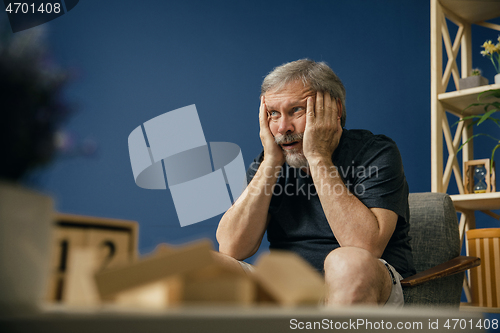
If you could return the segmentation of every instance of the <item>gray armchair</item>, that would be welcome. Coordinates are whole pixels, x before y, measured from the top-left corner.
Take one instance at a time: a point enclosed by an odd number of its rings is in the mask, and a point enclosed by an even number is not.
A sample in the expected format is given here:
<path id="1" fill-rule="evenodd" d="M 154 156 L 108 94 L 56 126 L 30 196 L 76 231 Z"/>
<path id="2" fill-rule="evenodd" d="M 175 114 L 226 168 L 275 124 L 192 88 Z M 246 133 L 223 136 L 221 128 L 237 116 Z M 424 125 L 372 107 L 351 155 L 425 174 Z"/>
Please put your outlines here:
<path id="1" fill-rule="evenodd" d="M 413 193 L 409 195 L 410 215 L 410 233 L 415 267 L 418 273 L 401 281 L 404 293 L 405 303 L 413 305 L 459 306 L 465 271 L 480 264 L 480 259 L 476 257 L 470 257 L 460 256 L 460 245 L 457 216 L 452 202 L 448 194 L 436 193 Z"/>

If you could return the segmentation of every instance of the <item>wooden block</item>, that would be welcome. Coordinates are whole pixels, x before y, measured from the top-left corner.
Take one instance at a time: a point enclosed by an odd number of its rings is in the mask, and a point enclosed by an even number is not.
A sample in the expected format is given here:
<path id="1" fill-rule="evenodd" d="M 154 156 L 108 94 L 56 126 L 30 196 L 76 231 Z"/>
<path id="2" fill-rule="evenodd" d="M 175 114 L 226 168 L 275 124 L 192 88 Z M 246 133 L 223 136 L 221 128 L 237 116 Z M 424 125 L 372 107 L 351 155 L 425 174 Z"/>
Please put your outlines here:
<path id="1" fill-rule="evenodd" d="M 226 277 L 247 277 L 247 274 L 242 270 L 235 270 L 230 267 L 226 267 L 216 262 L 211 263 L 211 264 L 192 271 L 185 274 L 185 279 L 192 281 L 217 278 Z"/>
<path id="2" fill-rule="evenodd" d="M 86 242 L 86 232 L 78 229 L 68 228 L 56 228 L 54 231 L 53 244 L 52 261 L 51 265 L 53 269 L 57 270 L 64 271 L 67 264 L 67 260 L 72 249 L 77 247 L 81 247 L 85 246 Z"/>
<path id="3" fill-rule="evenodd" d="M 54 231 L 51 259 L 51 276 L 47 290 L 46 299 L 50 301 L 62 301 L 64 296 L 63 292 L 66 282 L 65 277 L 70 257 L 74 249 L 83 248 L 86 244 L 86 232 L 79 229 L 67 228 L 55 228 Z"/>
<path id="4" fill-rule="evenodd" d="M 243 305 L 250 305 L 255 301 L 256 295 L 254 282 L 249 277 L 235 276 L 228 276 L 224 277 L 210 278 L 192 281 L 185 281 L 183 301 L 189 303 L 229 303 Z"/>
<path id="5" fill-rule="evenodd" d="M 119 293 L 129 289 L 147 285 L 165 279 L 174 275 L 181 274 L 210 265 L 213 261 L 210 251 L 212 247 L 211 241 L 201 241 L 194 244 L 180 248 L 175 251 L 166 253 L 161 253 L 122 267 L 111 268 L 97 273 L 95 277 L 99 292 L 103 299 L 108 299 Z"/>
<path id="6" fill-rule="evenodd" d="M 260 304 L 261 305 L 275 305 L 279 303 L 277 299 L 272 295 L 256 280 L 254 280 L 254 281 L 256 288 L 256 303 Z"/>
<path id="7" fill-rule="evenodd" d="M 100 270 L 126 264 L 131 262 L 132 258 L 130 255 L 129 246 L 130 236 L 127 232 L 95 229 L 88 230 L 87 241 L 87 246 L 97 249 L 97 260 L 99 263 Z"/>
<path id="8" fill-rule="evenodd" d="M 244 305 L 252 304 L 256 298 L 256 283 L 242 270 L 235 270 L 230 267 L 226 267 L 219 263 L 215 262 L 212 265 L 190 272 L 184 275 L 184 292 L 183 301 L 190 303 L 230 303 Z"/>
<path id="9" fill-rule="evenodd" d="M 123 220 L 57 213 L 55 218 L 54 233 L 54 238 L 52 247 L 51 268 L 51 277 L 48 284 L 46 299 L 50 301 L 63 301 L 65 297 L 64 292 L 66 280 L 66 267 L 68 264 L 68 259 L 75 248 L 91 247 L 97 249 L 99 268 L 110 266 L 118 265 L 122 263 L 134 261 L 137 257 L 137 242 L 138 226 L 137 222 Z"/>
<path id="10" fill-rule="evenodd" d="M 164 243 L 161 243 L 157 245 L 154 251 L 155 254 L 168 253 L 174 252 L 176 248 L 168 244 Z"/>
<path id="11" fill-rule="evenodd" d="M 164 307 L 179 305 L 181 301 L 183 292 L 183 279 L 179 276 L 173 276 L 173 277 L 162 280 L 127 290 L 119 293 L 115 295 L 114 300 L 115 304 L 127 306 L 154 308 L 166 308 Z"/>
<path id="12" fill-rule="evenodd" d="M 69 258 L 68 266 L 64 288 L 64 302 L 69 305 L 90 306 L 99 304 L 99 295 L 95 284 L 94 275 L 98 267 L 97 252 L 95 248 L 74 248 Z"/>
<path id="13" fill-rule="evenodd" d="M 269 254 L 263 255 L 257 261 L 255 274 L 258 281 L 265 291 L 267 292 L 282 305 L 317 304 L 324 297 L 325 289 L 323 277 L 311 266 L 303 259 L 295 253 L 282 251 L 274 251 Z"/>
<path id="14" fill-rule="evenodd" d="M 98 217 L 78 215 L 58 213 L 56 217 L 56 224 L 58 228 L 68 228 L 80 230 L 103 230 L 120 232 L 124 232 L 129 235 L 127 251 L 132 259 L 136 259 L 138 257 L 137 253 L 138 235 L 138 223 L 135 221 Z"/>

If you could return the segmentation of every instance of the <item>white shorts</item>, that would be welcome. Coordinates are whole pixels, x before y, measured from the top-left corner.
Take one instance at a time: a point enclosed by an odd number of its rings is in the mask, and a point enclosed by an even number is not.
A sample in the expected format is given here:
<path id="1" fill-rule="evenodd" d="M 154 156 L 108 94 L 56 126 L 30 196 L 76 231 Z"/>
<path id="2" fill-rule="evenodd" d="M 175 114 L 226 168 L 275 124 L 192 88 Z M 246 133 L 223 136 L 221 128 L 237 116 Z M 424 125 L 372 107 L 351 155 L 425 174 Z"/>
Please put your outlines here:
<path id="1" fill-rule="evenodd" d="M 392 288 L 391 293 L 388 299 L 384 305 L 384 307 L 395 307 L 399 308 L 404 306 L 404 297 L 402 287 L 400 282 L 403 278 L 395 269 L 392 265 L 388 264 L 385 260 L 379 259 L 386 267 L 391 277 L 392 283 Z"/>
<path id="2" fill-rule="evenodd" d="M 403 307 L 404 303 L 404 299 L 402 287 L 400 282 L 403 278 L 395 269 L 392 265 L 388 264 L 384 259 L 378 259 L 386 266 L 391 277 L 392 283 L 392 288 L 391 293 L 388 299 L 384 305 L 384 307 L 397 307 L 395 308 Z M 255 267 L 252 265 L 243 261 L 238 261 L 243 269 L 246 273 L 251 274 L 255 272 Z"/>

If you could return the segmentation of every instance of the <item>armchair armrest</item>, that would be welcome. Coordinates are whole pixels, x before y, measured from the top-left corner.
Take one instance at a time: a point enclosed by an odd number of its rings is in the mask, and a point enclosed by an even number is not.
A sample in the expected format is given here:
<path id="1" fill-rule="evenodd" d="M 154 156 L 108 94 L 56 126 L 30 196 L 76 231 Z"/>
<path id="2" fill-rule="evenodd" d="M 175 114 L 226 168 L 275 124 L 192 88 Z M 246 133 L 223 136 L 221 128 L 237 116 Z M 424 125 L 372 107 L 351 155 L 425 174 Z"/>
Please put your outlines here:
<path id="1" fill-rule="evenodd" d="M 466 256 L 459 256 L 444 263 L 431 268 L 401 280 L 401 285 L 404 287 L 412 287 L 434 279 L 440 278 L 452 275 L 480 265 L 480 258 L 476 257 Z"/>

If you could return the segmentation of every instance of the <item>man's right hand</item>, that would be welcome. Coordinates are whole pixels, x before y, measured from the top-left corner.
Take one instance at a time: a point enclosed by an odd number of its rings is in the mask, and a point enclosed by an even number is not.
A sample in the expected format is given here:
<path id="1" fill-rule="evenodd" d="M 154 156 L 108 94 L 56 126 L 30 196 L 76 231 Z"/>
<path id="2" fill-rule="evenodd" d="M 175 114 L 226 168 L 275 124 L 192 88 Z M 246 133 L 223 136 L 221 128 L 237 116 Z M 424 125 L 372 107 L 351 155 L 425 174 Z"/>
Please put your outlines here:
<path id="1" fill-rule="evenodd" d="M 264 150 L 264 160 L 270 163 L 275 166 L 282 166 L 285 162 L 285 158 L 283 152 L 281 148 L 275 141 L 274 137 L 271 132 L 269 126 L 269 117 L 267 108 L 265 102 L 265 97 L 261 95 L 261 101 L 259 114 L 260 132 L 260 137 Z"/>

